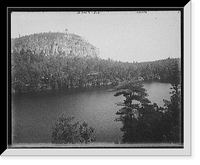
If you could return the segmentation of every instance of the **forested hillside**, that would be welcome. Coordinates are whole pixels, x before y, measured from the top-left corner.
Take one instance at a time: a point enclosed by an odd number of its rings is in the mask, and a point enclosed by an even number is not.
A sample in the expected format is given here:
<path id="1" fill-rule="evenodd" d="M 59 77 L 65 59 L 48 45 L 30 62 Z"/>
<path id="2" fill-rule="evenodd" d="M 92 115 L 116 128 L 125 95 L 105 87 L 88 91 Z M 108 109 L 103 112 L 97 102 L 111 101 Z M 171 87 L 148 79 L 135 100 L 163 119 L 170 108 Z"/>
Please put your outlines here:
<path id="1" fill-rule="evenodd" d="M 174 59 L 170 58 L 151 62 L 144 62 L 140 63 L 134 62 L 132 63 L 101 59 L 99 56 L 99 49 L 87 42 L 84 38 L 74 34 L 68 33 L 59 33 L 61 32 L 54 33 L 50 32 L 48 33 L 42 33 L 25 36 L 14 39 L 12 39 L 11 47 L 12 73 L 12 92 L 20 92 L 37 91 L 58 89 L 62 87 L 72 88 L 77 87 L 117 84 L 122 81 L 131 79 L 136 77 L 146 81 L 156 81 L 171 82 L 173 78 L 173 71 L 178 65 L 180 71 L 180 59 Z"/>

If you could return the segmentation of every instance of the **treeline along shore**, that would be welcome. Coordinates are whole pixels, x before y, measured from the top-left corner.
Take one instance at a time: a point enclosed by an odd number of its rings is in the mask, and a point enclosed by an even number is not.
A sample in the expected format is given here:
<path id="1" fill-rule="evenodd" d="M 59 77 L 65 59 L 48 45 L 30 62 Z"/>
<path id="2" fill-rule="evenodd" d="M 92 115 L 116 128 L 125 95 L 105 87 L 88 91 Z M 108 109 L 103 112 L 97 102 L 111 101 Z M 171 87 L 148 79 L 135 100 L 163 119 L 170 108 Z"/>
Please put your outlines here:
<path id="1" fill-rule="evenodd" d="M 135 78 L 138 78 L 145 81 L 154 81 L 169 82 L 173 81 L 173 70 L 178 68 L 180 70 L 180 58 L 168 58 L 166 59 L 148 62 L 127 62 L 115 61 L 108 58 L 107 60 L 99 58 L 99 50 L 82 37 L 68 32 L 63 33 L 59 32 L 50 32 L 48 33 L 39 33 L 12 39 L 11 44 L 11 57 L 12 93 L 22 92 L 39 91 L 52 90 L 59 89 L 63 87 L 70 88 L 84 87 L 91 86 L 112 85 Z"/>

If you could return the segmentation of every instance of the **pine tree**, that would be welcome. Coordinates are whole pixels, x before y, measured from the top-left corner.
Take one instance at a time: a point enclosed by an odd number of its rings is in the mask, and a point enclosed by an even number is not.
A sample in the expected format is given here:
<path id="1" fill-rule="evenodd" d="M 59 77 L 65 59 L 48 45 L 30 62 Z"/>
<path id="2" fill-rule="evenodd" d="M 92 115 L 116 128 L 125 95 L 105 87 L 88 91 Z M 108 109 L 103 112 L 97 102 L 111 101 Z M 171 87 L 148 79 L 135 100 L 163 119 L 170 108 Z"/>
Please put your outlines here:
<path id="1" fill-rule="evenodd" d="M 122 142 L 127 142 L 131 143 L 136 142 L 150 142 L 157 141 L 158 139 L 158 134 L 154 135 L 157 123 L 159 121 L 159 117 L 160 113 L 157 112 L 158 107 L 155 103 L 153 104 L 146 98 L 148 95 L 141 81 L 135 79 L 128 82 L 125 82 L 120 84 L 116 87 L 113 89 L 118 92 L 113 96 L 116 96 L 123 95 L 125 98 L 124 102 L 120 103 L 117 105 L 122 106 L 122 108 L 118 110 L 116 114 L 120 116 L 116 119 L 116 121 L 120 121 L 123 123 L 123 127 L 121 129 L 122 132 L 124 132 Z"/>
<path id="2" fill-rule="evenodd" d="M 169 130 L 170 131 L 166 134 L 166 138 L 168 142 L 174 142 L 183 143 L 182 135 L 181 130 L 183 126 L 182 124 L 182 120 L 181 95 L 181 84 L 180 80 L 181 80 L 180 70 L 178 62 L 174 64 L 173 68 L 171 84 L 172 86 L 170 94 L 172 94 L 170 98 L 170 101 L 164 100 L 166 113 L 168 116 L 167 120 L 166 120 L 162 122 L 167 122 Z"/>

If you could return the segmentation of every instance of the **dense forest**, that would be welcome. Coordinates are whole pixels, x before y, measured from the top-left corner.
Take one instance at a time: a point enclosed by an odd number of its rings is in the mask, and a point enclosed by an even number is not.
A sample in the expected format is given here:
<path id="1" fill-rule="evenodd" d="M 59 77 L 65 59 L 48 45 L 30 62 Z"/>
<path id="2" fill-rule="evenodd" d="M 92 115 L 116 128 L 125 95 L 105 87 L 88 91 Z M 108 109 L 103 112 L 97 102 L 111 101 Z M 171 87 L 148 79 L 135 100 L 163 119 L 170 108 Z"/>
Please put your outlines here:
<path id="1" fill-rule="evenodd" d="M 12 39 L 11 45 L 12 89 L 12 93 L 19 92 L 40 91 L 58 89 L 63 87 L 72 88 L 90 86 L 108 85 L 113 84 L 118 84 L 121 82 L 130 80 L 137 77 L 145 81 L 154 81 L 171 82 L 173 79 L 173 71 L 177 64 L 180 71 L 180 59 L 169 58 L 161 60 L 149 62 L 125 62 L 115 61 L 111 59 L 104 60 L 99 57 L 99 50 L 87 41 L 84 38 L 66 31 L 65 33 L 57 32 L 41 33 Z"/>

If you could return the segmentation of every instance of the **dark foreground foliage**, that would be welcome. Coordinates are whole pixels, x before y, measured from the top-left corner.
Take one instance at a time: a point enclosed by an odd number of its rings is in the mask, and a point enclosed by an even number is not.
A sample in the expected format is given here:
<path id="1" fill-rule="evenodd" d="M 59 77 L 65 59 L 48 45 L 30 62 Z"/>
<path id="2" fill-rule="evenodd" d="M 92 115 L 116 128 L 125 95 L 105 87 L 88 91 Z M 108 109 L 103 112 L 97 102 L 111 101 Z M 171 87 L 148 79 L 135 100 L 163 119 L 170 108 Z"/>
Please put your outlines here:
<path id="1" fill-rule="evenodd" d="M 57 119 L 55 124 L 52 128 L 52 143 L 61 144 L 65 144 L 70 143 L 74 144 L 75 143 L 89 143 L 95 141 L 95 139 L 92 135 L 94 131 L 94 128 L 90 126 L 85 122 L 84 122 L 81 124 L 78 122 L 73 123 L 74 117 L 67 117 L 63 115 Z"/>
<path id="2" fill-rule="evenodd" d="M 115 121 L 120 121 L 124 124 L 121 130 L 124 133 L 122 141 L 124 143 L 183 143 L 181 128 L 182 128 L 182 122 L 181 101 L 180 80 L 180 76 L 179 71 L 177 63 L 173 68 L 173 74 L 172 89 L 170 101 L 164 100 L 164 107 L 158 107 L 158 105 L 154 103 L 153 104 L 146 98 L 148 95 L 141 81 L 137 79 L 134 79 L 120 84 L 113 89 L 118 92 L 114 95 L 116 96 L 123 95 L 125 98 L 124 102 L 117 104 L 120 106 L 122 106 L 122 108 L 118 110 L 116 114 L 120 116 Z"/>

